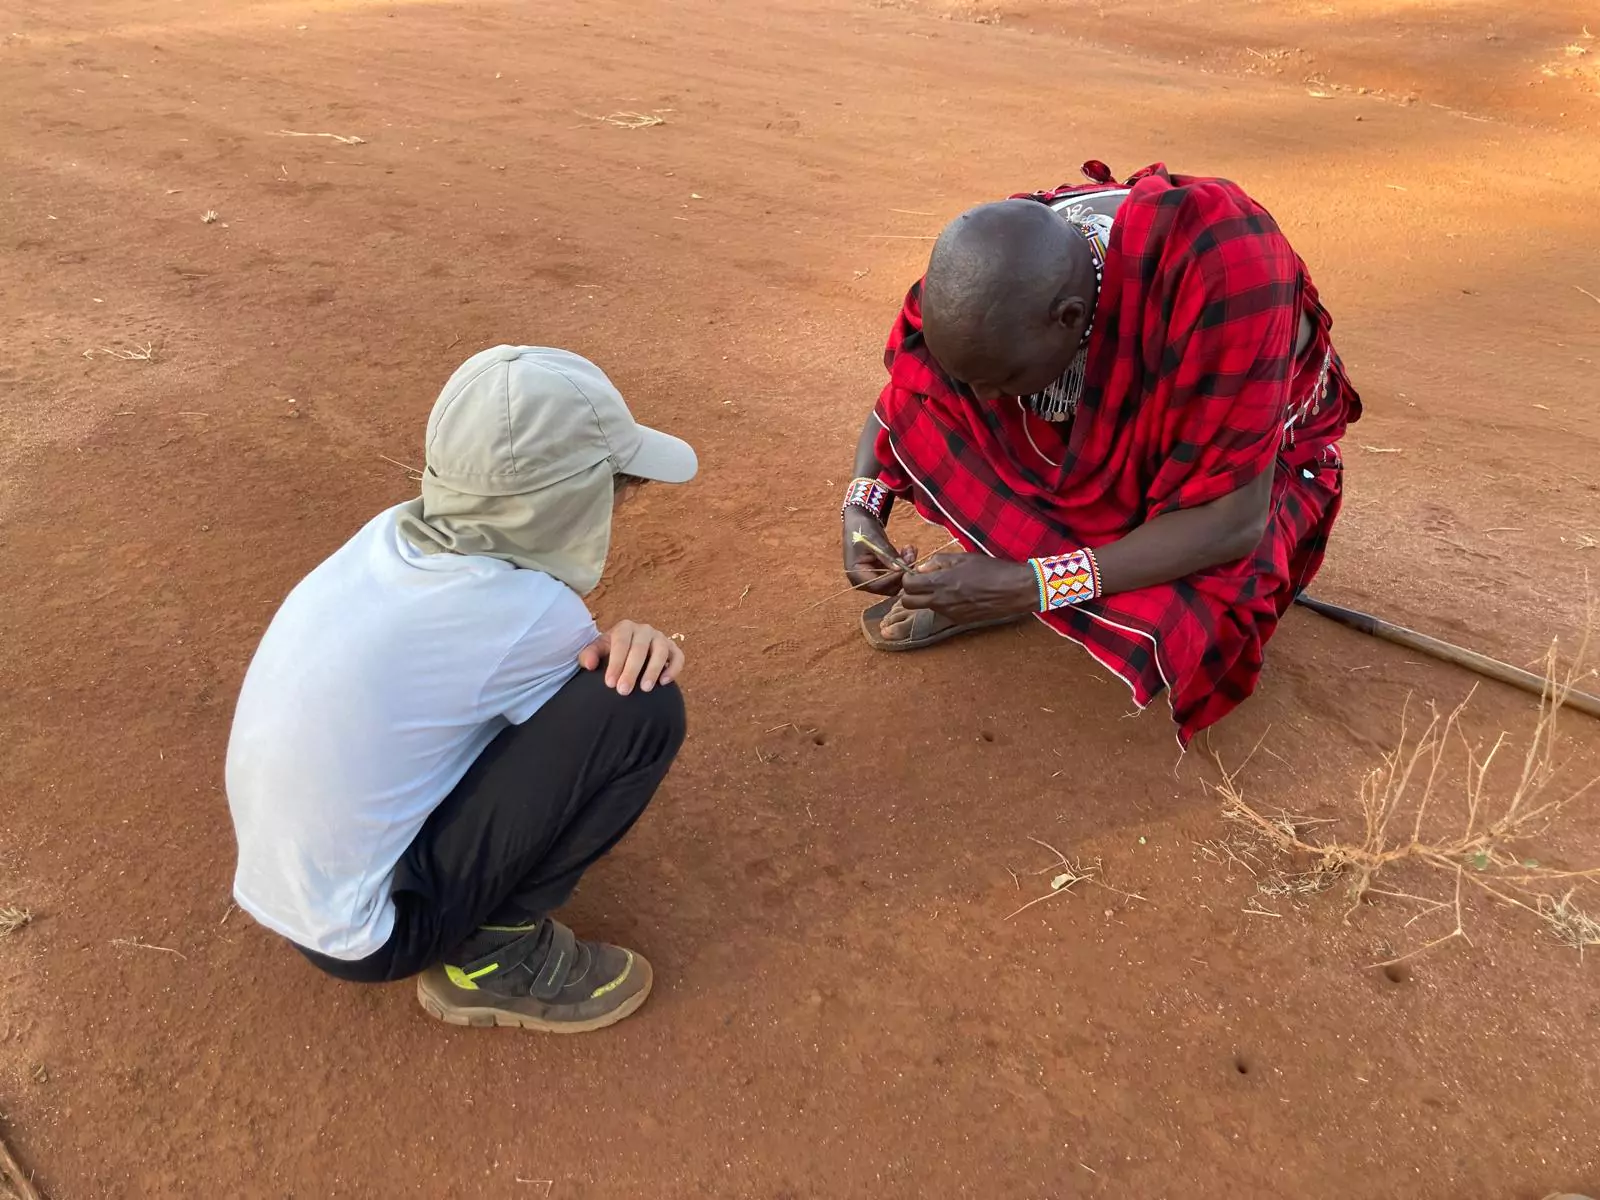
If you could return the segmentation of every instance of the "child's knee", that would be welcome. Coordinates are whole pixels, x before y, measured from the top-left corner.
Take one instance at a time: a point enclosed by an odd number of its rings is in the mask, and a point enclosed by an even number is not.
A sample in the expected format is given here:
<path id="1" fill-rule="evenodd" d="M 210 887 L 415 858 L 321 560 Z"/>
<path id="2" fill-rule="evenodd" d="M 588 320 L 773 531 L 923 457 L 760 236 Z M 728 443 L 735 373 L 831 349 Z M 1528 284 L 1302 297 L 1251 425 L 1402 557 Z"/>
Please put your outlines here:
<path id="1" fill-rule="evenodd" d="M 675 756 L 686 735 L 687 723 L 685 702 L 680 688 L 674 683 L 657 685 L 649 692 L 637 691 L 622 699 L 625 703 L 634 702 L 639 708 L 638 718 L 654 736 L 660 738 L 668 753 Z"/>
<path id="2" fill-rule="evenodd" d="M 626 695 L 621 695 L 605 685 L 601 672 L 587 673 L 587 686 L 593 695 L 592 704 L 604 712 L 607 720 L 618 726 L 631 730 L 648 739 L 657 752 L 672 756 L 676 754 L 686 735 L 686 710 L 682 692 L 676 684 L 658 684 L 649 691 L 637 689 Z"/>

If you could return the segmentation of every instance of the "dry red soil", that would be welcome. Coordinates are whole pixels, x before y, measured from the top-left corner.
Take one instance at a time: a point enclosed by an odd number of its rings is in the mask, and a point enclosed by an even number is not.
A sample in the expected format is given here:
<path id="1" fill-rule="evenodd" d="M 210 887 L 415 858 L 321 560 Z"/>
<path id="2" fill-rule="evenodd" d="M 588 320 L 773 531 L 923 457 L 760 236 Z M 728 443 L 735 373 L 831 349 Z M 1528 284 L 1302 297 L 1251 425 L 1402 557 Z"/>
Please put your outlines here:
<path id="1" fill-rule="evenodd" d="M 0 14 L 0 565 L 0 899 L 36 916 L 0 944 L 0 1100 L 4 1137 L 50 1197 L 1182 1197 L 1533 1200 L 1555 1187 L 1600 1190 L 1600 955 L 1581 959 L 1530 918 L 1468 897 L 1469 933 L 1386 974 L 1371 964 L 1449 932 L 1449 916 L 1382 901 L 1343 921 L 1339 895 L 1274 901 L 1195 845 L 1226 835 L 1205 750 L 1179 761 L 1163 705 L 1132 719 L 1123 686 L 1039 627 L 1007 629 L 913 656 L 874 656 L 838 588 L 837 501 L 895 307 L 941 221 L 973 202 L 1070 178 L 1083 158 L 1230 176 L 1268 204 L 1314 270 L 1369 416 L 1347 439 L 1349 503 L 1317 592 L 1523 663 L 1580 626 L 1600 528 L 1600 119 L 1592 6 L 1381 0 L 970 4 L 810 0 L 757 3 L 11 0 Z M 694 487 L 650 492 L 626 514 L 598 614 L 647 618 L 685 636 L 693 733 L 676 772 L 635 835 L 585 880 L 570 919 L 649 954 L 658 990 L 637 1018 L 578 1040 L 450 1029 L 425 1018 L 407 986 L 365 989 L 328 981 L 229 906 L 232 843 L 220 772 L 234 695 L 257 638 L 284 592 L 373 512 L 407 496 L 429 403 L 461 357 L 500 340 L 564 344 L 602 362 L 643 415 L 693 439 L 706 467 Z M 1358 780 L 1396 735 L 1405 698 L 1460 700 L 1469 676 L 1294 612 L 1272 645 L 1260 692 L 1211 738 L 1253 796 L 1355 830 Z M 1007 919 L 1052 878 L 1037 838 L 1092 862 L 1135 901 L 1089 882 Z M 1468 732 L 1526 731 L 1530 699 L 1484 684 Z M 1559 835 L 1562 862 L 1600 863 L 1593 805 Z M 1573 716 L 1565 753 L 1575 773 L 1600 761 L 1600 726 Z M 628 130 L 595 119 L 628 110 L 666 123 Z"/>

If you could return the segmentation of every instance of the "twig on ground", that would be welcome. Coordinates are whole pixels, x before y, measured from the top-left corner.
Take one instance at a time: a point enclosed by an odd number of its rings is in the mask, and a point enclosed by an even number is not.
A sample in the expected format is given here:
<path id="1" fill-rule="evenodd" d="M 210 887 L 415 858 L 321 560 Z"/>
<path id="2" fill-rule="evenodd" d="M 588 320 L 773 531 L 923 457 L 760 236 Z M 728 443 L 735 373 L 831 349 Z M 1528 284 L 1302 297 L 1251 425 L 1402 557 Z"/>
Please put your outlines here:
<path id="1" fill-rule="evenodd" d="M 1573 285 L 1577 291 L 1600 303 L 1600 296 L 1578 285 Z"/>
<path id="2" fill-rule="evenodd" d="M 1377 968 L 1393 966 L 1424 953 L 1458 937 L 1471 943 L 1465 932 L 1461 906 L 1461 882 L 1463 873 L 1459 865 L 1456 872 L 1456 882 L 1453 904 L 1440 906 L 1452 908 L 1455 916 L 1455 926 L 1450 932 L 1424 945 L 1406 953 L 1371 964 Z"/>
<path id="3" fill-rule="evenodd" d="M 581 112 L 577 113 L 587 120 L 600 122 L 624 129 L 638 129 L 659 126 L 667 123 L 661 116 L 627 111 L 617 112 L 601 116 Z"/>
<path id="4" fill-rule="evenodd" d="M 320 133 L 279 130 L 275 135 L 284 137 L 329 139 L 347 145 L 356 145 L 365 144 L 365 139 L 352 135 L 347 136 L 330 133 Z"/>
<path id="5" fill-rule="evenodd" d="M 1029 840 L 1056 855 L 1056 861 L 1039 868 L 1034 874 L 1056 871 L 1051 881 L 1051 890 L 1025 903 L 1002 919 L 1009 921 L 1022 912 L 1063 892 L 1069 892 L 1080 882 L 1090 882 L 1123 897 L 1149 903 L 1148 899 L 1136 893 L 1127 892 L 1107 884 L 1102 877 L 1102 862 L 1098 857 L 1091 862 L 1069 858 L 1052 845 L 1029 835 Z"/>
<path id="6" fill-rule="evenodd" d="M 83 356 L 91 359 L 96 352 L 125 361 L 153 361 L 154 355 L 153 343 L 147 343 L 141 347 L 133 349 L 124 349 L 101 347 L 96 350 L 85 351 Z"/>
<path id="7" fill-rule="evenodd" d="M 187 961 L 187 956 L 172 948 L 145 943 L 137 939 L 116 938 L 111 940 L 111 944 L 131 948 L 163 952 L 174 955 L 179 958 Z"/>

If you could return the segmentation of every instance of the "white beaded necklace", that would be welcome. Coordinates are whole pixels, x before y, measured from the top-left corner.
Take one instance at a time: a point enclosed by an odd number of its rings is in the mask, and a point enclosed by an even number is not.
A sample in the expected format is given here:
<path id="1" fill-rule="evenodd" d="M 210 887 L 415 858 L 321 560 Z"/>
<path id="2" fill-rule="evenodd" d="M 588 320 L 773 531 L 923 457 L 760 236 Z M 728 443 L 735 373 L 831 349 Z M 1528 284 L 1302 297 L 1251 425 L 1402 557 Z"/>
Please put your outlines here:
<path id="1" fill-rule="evenodd" d="M 1075 204 L 1056 210 L 1088 243 L 1095 275 L 1095 284 L 1088 323 L 1077 351 L 1063 376 L 1042 391 L 1024 398 L 1024 405 L 1040 418 L 1052 422 L 1068 421 L 1075 415 L 1084 393 L 1088 348 L 1104 278 L 1106 251 L 1113 223 L 1113 217 L 1092 211 L 1084 204 Z"/>

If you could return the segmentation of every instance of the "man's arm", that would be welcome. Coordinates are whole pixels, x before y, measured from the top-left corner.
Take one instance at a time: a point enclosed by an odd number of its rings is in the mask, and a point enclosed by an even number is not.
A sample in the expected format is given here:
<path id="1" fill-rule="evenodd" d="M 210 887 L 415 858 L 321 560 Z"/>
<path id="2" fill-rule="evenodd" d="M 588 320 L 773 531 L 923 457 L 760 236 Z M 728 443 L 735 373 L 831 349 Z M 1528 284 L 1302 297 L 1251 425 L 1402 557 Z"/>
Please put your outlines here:
<path id="1" fill-rule="evenodd" d="M 853 469 L 854 477 L 861 478 L 876 478 L 880 469 L 876 452 L 877 436 L 882 427 L 874 411 L 869 411 L 859 436 L 855 454 Z"/>
<path id="2" fill-rule="evenodd" d="M 1120 539 L 1094 551 L 1100 570 L 1102 596 L 1172 581 L 1246 557 L 1260 544 L 1270 518 L 1273 466 L 1244 486 L 1208 504 L 1158 515 Z M 992 559 L 982 554 L 939 554 L 917 567 L 902 582 L 902 605 L 908 609 L 929 608 L 961 624 L 1038 611 L 1039 585 L 1030 563 Z"/>
<path id="3" fill-rule="evenodd" d="M 1274 466 L 1269 465 L 1256 479 L 1206 505 L 1164 513 L 1139 526 L 1124 537 L 1094 551 L 1100 569 L 1103 595 L 1125 592 L 1186 577 L 1197 572 L 1239 560 L 1254 551 L 1264 536 L 1270 516 Z"/>

